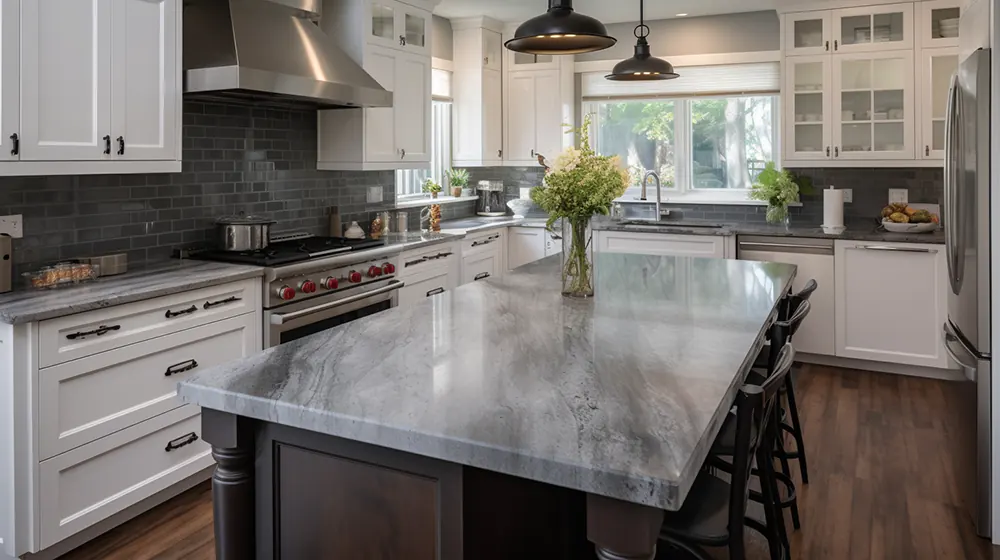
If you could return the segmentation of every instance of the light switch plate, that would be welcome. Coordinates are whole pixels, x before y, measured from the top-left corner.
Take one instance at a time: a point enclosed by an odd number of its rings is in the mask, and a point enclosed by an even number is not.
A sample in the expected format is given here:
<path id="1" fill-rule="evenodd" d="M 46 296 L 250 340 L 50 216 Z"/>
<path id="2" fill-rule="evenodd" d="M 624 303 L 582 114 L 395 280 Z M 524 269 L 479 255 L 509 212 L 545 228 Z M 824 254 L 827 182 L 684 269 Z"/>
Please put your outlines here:
<path id="1" fill-rule="evenodd" d="M 853 200 L 853 194 L 852 189 L 842 189 L 843 193 L 844 201 L 846 203 L 851 203 Z"/>
<path id="2" fill-rule="evenodd" d="M 897 188 L 893 189 L 888 189 L 888 203 L 890 204 L 894 203 L 907 204 L 908 202 L 908 189 Z"/>
<path id="3" fill-rule="evenodd" d="M 367 203 L 379 203 L 383 201 L 383 191 L 382 186 L 374 186 L 368 187 L 367 196 Z"/>
<path id="4" fill-rule="evenodd" d="M 10 215 L 8 216 L 0 216 L 0 235 L 7 235 L 14 238 L 19 238 L 23 237 L 23 224 L 22 215 Z"/>

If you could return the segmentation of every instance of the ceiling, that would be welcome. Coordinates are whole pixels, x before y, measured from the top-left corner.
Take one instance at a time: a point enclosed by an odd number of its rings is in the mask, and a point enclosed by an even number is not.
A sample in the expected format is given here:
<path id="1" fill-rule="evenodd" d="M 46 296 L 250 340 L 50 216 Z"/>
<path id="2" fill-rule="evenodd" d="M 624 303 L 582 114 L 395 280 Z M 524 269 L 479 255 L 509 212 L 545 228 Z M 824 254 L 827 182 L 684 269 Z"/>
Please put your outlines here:
<path id="1" fill-rule="evenodd" d="M 486 16 L 505 22 L 520 22 L 545 12 L 548 5 L 547 0 L 441 0 L 433 12 L 448 19 L 465 17 Z M 733 0 L 646 0 L 645 17 L 649 20 L 673 18 L 682 13 L 693 16 L 775 9 L 782 0 L 740 0 L 734 4 Z M 577 12 L 596 18 L 605 23 L 630 22 L 638 20 L 639 0 L 575 0 L 574 8 Z"/>

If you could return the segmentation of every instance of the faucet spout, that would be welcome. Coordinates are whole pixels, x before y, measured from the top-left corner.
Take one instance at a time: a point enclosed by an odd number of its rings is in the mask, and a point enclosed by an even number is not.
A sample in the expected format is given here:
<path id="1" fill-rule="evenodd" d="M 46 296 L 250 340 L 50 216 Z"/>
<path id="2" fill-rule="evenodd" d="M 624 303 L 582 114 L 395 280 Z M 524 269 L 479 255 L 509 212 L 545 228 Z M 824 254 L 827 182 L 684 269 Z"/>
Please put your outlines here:
<path id="1" fill-rule="evenodd" d="M 661 206 L 662 202 L 661 197 L 661 181 L 659 175 L 654 171 L 650 171 L 645 174 L 642 181 L 641 188 L 642 189 L 640 198 L 646 201 L 646 194 L 647 182 L 650 177 L 654 179 L 656 191 L 655 214 L 655 218 L 657 221 L 661 219 Z"/>

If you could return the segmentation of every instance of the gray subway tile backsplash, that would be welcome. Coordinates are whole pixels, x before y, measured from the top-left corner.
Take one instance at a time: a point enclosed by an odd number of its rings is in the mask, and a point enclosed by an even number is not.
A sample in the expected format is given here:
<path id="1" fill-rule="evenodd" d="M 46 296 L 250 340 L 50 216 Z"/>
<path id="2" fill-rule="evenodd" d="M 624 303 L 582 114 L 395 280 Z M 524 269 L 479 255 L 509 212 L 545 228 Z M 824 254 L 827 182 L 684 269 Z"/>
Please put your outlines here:
<path id="1" fill-rule="evenodd" d="M 180 173 L 22 177 L 0 177 L 0 215 L 23 214 L 25 238 L 14 241 L 14 265 L 18 273 L 55 261 L 125 251 L 133 265 L 169 257 L 176 247 L 209 243 L 215 217 L 240 212 L 268 214 L 278 222 L 275 231 L 302 231 L 326 235 L 328 207 L 338 206 L 344 225 L 357 220 L 367 231 L 376 212 L 393 209 L 395 201 L 394 172 L 322 172 L 315 169 L 317 136 L 315 111 L 263 109 L 242 105 L 188 101 L 184 107 L 182 147 L 183 169 Z M 792 210 L 792 219 L 819 223 L 822 217 L 822 189 L 831 184 L 853 189 L 854 201 L 845 208 L 847 219 L 873 218 L 886 201 L 888 188 L 908 188 L 910 201 L 940 203 L 943 195 L 941 169 L 811 169 L 798 172 L 813 179 L 817 193 L 803 197 L 803 206 Z M 480 180 L 503 180 L 508 200 L 519 196 L 519 188 L 541 185 L 542 167 L 469 168 L 472 187 Z M 682 205 L 685 217 L 725 221 L 764 221 L 764 208 L 754 206 Z M 474 216 L 475 202 L 442 205 L 443 220 Z M 383 202 L 367 204 L 367 188 L 382 185 Z M 407 210 L 409 230 L 419 229 L 419 208 Z"/>

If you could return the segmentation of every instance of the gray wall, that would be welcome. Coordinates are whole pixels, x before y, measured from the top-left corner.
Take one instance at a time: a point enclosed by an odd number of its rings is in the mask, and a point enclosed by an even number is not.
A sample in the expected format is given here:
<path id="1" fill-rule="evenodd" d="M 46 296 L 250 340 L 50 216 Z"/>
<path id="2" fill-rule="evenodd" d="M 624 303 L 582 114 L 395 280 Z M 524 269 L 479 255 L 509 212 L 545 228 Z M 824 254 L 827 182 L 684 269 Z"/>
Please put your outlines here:
<path id="1" fill-rule="evenodd" d="M 650 31 L 649 39 L 653 54 L 682 55 L 741 52 L 768 51 L 779 49 L 779 21 L 775 11 L 760 11 L 710 16 L 647 21 Z M 610 60 L 621 60 L 633 56 L 635 43 L 633 31 L 638 22 L 612 24 L 607 26 L 610 34 L 619 40 L 614 47 L 600 51 L 575 56 L 577 61 Z"/>
<path id="2" fill-rule="evenodd" d="M 433 16 L 432 31 L 432 56 L 447 60 L 453 60 L 453 32 L 450 20 L 436 15 Z"/>

